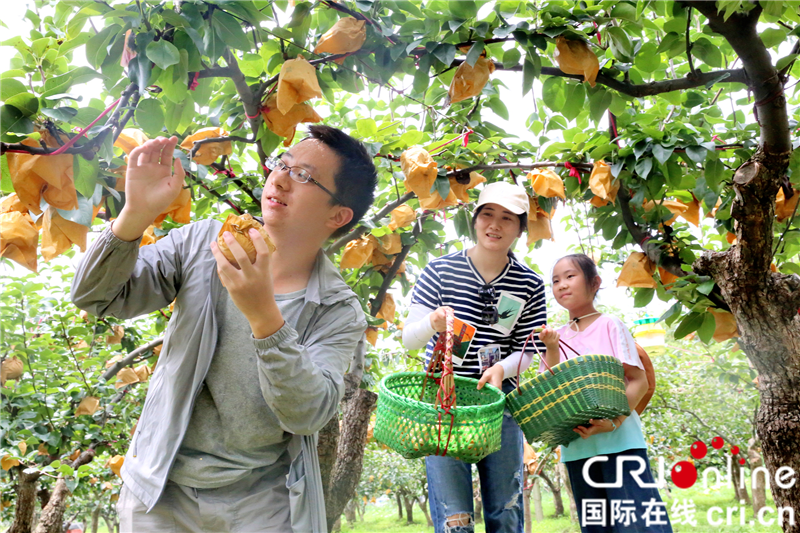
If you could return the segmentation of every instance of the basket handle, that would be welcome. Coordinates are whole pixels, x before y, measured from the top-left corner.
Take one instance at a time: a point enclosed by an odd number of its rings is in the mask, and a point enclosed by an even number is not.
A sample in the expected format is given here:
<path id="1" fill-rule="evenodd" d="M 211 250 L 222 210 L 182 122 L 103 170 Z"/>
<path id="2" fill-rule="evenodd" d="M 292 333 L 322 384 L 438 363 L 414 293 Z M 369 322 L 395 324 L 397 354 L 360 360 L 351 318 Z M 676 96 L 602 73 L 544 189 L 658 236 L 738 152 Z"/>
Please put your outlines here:
<path id="1" fill-rule="evenodd" d="M 534 327 L 530 335 L 526 338 L 522 348 L 521 355 L 518 363 L 517 378 L 517 390 L 518 394 L 521 394 L 520 387 L 520 381 L 519 377 L 521 370 L 521 365 L 525 352 L 526 347 L 528 343 L 533 337 L 534 335 L 539 333 L 543 330 L 543 326 L 537 326 L 539 327 Z M 568 344 L 559 338 L 559 348 L 564 353 L 565 359 L 570 359 L 564 347 L 568 348 L 578 356 L 581 356 L 577 351 Z M 540 359 L 544 364 L 548 371 L 550 371 L 554 376 L 554 372 L 543 356 L 534 339 L 533 345 Z"/>

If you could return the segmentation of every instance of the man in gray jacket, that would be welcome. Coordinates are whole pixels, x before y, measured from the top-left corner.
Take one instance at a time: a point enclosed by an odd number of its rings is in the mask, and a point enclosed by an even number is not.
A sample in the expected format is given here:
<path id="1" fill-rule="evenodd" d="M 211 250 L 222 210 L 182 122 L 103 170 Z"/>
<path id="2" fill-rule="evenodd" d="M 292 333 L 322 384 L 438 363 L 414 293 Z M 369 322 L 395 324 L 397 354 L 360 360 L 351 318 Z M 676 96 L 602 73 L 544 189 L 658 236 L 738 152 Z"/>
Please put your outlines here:
<path id="1" fill-rule="evenodd" d="M 172 160 L 177 138 L 151 140 L 130 153 L 126 178 L 126 204 L 115 221 L 91 247 L 79 266 L 72 287 L 72 300 L 79 307 L 100 316 L 134 317 L 175 303 L 157 368 L 151 379 L 142 413 L 122 468 L 123 487 L 118 505 L 122 531 L 325 532 L 324 502 L 316 446 L 316 433 L 334 416 L 344 391 L 343 377 L 367 326 L 360 302 L 321 250 L 331 236 L 345 233 L 363 216 L 374 198 L 376 167 L 362 144 L 335 128 L 311 125 L 309 137 L 266 165 L 271 170 L 261 197 L 264 226 L 278 249 L 272 253 L 258 235 L 253 235 L 257 256 L 253 264 L 229 232 L 223 236 L 238 264 L 231 264 L 215 244 L 222 223 L 208 219 L 174 229 L 156 243 L 138 248 L 143 232 L 176 198 L 185 182 L 180 160 Z"/>

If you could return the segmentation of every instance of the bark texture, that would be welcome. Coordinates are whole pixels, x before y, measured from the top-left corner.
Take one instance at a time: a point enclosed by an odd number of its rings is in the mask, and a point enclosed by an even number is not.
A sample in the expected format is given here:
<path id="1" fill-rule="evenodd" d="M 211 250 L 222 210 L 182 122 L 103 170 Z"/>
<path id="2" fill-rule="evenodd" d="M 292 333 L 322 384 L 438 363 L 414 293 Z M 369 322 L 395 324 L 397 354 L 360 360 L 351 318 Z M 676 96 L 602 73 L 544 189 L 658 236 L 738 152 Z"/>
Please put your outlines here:
<path id="1" fill-rule="evenodd" d="M 16 466 L 15 470 L 17 474 L 17 501 L 15 509 L 15 519 L 7 533 L 30 533 L 33 523 L 33 519 L 36 501 L 36 489 L 37 481 L 41 474 L 37 472 L 26 474 L 22 466 Z"/>
<path id="2" fill-rule="evenodd" d="M 66 481 L 63 474 L 59 475 L 47 504 L 42 510 L 41 517 L 33 533 L 62 533 L 63 527 L 63 516 L 70 493 L 67 488 Z M 90 448 L 82 453 L 71 465 L 73 469 L 77 469 L 81 465 L 89 463 L 94 457 L 95 453 L 94 449 Z"/>

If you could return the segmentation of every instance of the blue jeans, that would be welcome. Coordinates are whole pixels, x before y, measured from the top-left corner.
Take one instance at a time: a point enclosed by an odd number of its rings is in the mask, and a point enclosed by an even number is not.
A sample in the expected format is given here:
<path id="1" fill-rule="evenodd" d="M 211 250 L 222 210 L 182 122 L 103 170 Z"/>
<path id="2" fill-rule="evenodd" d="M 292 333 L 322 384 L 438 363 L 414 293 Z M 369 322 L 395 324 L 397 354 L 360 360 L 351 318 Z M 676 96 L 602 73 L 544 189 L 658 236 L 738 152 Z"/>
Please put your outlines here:
<path id="1" fill-rule="evenodd" d="M 621 487 L 592 487 L 583 474 L 584 465 L 593 458 L 565 462 L 577 508 L 582 533 L 672 533 L 672 528 L 667 513 L 667 507 L 663 505 L 657 487 L 641 487 L 633 475 L 643 463 L 644 469 L 638 477 L 644 485 L 655 483 L 645 449 L 632 449 L 621 452 L 597 457 L 607 457 L 608 461 L 594 462 L 589 466 L 588 479 L 594 484 L 621 484 Z M 618 460 L 620 456 L 631 458 L 620 463 L 618 480 Z"/>
<path id="2" fill-rule="evenodd" d="M 501 449 L 478 462 L 477 467 L 479 475 L 486 533 L 522 533 L 524 517 L 521 503 L 523 458 L 523 434 L 507 409 L 503 415 Z M 474 529 L 474 512 L 472 482 L 472 465 L 450 457 L 428 456 L 426 461 L 429 499 L 432 519 L 436 533 L 472 533 Z M 464 513 L 470 516 L 468 525 L 446 526 L 447 518 Z"/>

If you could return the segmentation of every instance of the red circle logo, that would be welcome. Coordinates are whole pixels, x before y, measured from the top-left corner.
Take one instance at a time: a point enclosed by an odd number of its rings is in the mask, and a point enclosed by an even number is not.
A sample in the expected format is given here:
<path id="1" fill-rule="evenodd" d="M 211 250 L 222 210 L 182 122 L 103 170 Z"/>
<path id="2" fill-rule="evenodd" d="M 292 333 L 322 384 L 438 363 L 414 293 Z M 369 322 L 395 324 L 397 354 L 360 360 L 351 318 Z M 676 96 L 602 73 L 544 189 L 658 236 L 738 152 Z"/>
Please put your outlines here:
<path id="1" fill-rule="evenodd" d="M 701 441 L 696 441 L 691 447 L 690 452 L 691 456 L 696 459 L 701 459 L 705 457 L 707 453 L 707 448 L 706 444 Z"/>
<path id="2" fill-rule="evenodd" d="M 724 445 L 724 439 L 718 436 L 713 438 L 711 444 L 713 448 L 718 450 L 722 448 Z"/>
<path id="3" fill-rule="evenodd" d="M 673 482 L 677 487 L 685 489 L 691 487 L 697 480 L 698 474 L 694 465 L 688 461 L 681 461 L 674 465 L 671 471 L 671 477 Z"/>

